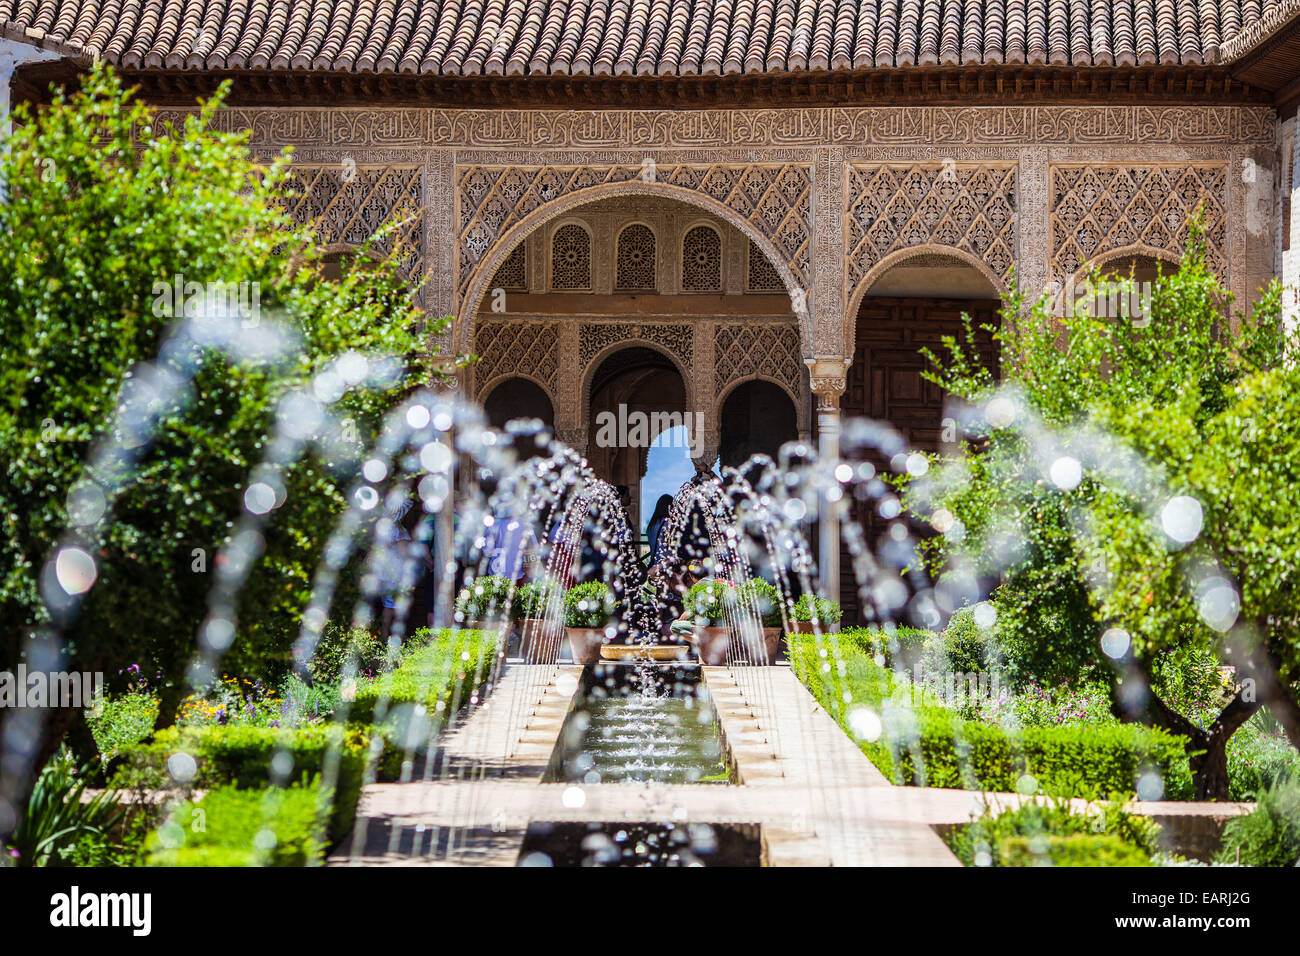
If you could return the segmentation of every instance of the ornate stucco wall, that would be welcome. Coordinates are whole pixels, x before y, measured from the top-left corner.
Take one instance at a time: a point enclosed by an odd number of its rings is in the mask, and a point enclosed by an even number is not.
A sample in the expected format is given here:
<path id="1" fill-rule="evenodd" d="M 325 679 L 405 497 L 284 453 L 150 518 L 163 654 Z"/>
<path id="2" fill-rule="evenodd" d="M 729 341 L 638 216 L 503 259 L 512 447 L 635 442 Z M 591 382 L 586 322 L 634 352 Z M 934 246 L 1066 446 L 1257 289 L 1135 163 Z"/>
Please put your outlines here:
<path id="1" fill-rule="evenodd" d="M 472 348 L 480 301 L 511 249 L 540 227 L 595 200 L 639 196 L 683 202 L 745 236 L 769 258 L 790 296 L 800 356 L 824 371 L 851 354 L 856 307 L 873 280 L 891 265 L 917 255 L 948 254 L 970 263 L 1002 291 L 1013 278 L 1035 292 L 1075 276 L 1084 260 L 1099 262 L 1125 251 L 1175 259 L 1183 247 L 1186 217 L 1201 207 L 1212 258 L 1240 303 L 1291 260 L 1279 240 L 1283 203 L 1273 201 L 1281 141 L 1275 112 L 1263 106 L 1024 106 L 660 110 L 226 109 L 218 120 L 225 129 L 249 129 L 252 148 L 266 156 L 292 144 L 301 173 L 325 199 L 299 204 L 298 215 L 322 217 L 332 241 L 352 242 L 381 223 L 401 217 L 427 310 L 457 319 L 452 347 Z M 568 347 L 557 339 L 556 376 L 583 372 L 564 360 L 585 333 L 574 328 Z M 843 386 L 842 378 L 819 373 L 812 384 L 821 405 Z M 717 333 L 691 347 L 716 352 Z"/>

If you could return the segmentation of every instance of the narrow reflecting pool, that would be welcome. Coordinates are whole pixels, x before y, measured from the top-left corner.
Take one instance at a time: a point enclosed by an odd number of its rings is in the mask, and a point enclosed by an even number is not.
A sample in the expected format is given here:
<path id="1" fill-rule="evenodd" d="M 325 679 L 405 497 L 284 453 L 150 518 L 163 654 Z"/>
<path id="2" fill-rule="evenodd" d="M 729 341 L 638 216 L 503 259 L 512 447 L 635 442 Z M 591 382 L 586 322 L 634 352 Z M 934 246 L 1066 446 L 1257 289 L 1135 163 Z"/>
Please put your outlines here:
<path id="1" fill-rule="evenodd" d="M 715 713 L 697 666 L 680 664 L 617 664 L 595 664 L 585 672 L 580 696 L 561 733 L 545 782 L 680 784 L 703 783 L 731 784 Z"/>

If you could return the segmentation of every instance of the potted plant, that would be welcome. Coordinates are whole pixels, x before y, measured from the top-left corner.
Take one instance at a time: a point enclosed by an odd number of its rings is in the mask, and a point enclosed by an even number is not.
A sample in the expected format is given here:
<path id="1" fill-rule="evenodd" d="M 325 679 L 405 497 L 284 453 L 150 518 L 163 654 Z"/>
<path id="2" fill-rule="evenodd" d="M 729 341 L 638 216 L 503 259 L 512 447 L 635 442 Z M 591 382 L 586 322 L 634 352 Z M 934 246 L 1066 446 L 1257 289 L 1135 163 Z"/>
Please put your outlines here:
<path id="1" fill-rule="evenodd" d="M 798 633 L 812 633 L 816 630 L 826 632 L 838 624 L 842 617 L 842 609 L 838 603 L 828 599 L 821 598 L 805 593 L 795 602 L 792 613 L 793 621 L 793 632 Z"/>
<path id="2" fill-rule="evenodd" d="M 761 578 L 751 578 L 737 587 L 737 599 L 740 607 L 747 611 L 751 609 L 759 616 L 767 662 L 771 662 L 775 657 L 779 649 L 783 621 L 781 610 L 782 601 L 776 586 Z"/>
<path id="3" fill-rule="evenodd" d="M 573 588 L 565 594 L 565 628 L 574 662 L 580 664 L 596 663 L 600 658 L 600 649 L 605 642 L 607 628 L 614 615 L 615 605 L 613 594 L 605 583 L 600 581 L 588 581 Z"/>
<path id="4" fill-rule="evenodd" d="M 458 627 L 471 630 L 497 631 L 501 633 L 503 640 L 508 641 L 513 627 L 508 599 L 511 585 L 505 578 L 494 575 L 486 575 L 476 578 L 462 589 L 457 596 L 454 609 L 454 619 Z"/>
<path id="5" fill-rule="evenodd" d="M 729 582 L 713 579 L 707 579 L 697 583 L 690 588 L 685 597 L 685 606 L 695 617 L 694 639 L 701 662 L 711 666 L 725 663 L 730 644 L 731 628 L 728 623 L 737 606 L 736 589 Z"/>
<path id="6" fill-rule="evenodd" d="M 547 617 L 552 609 L 563 612 L 564 606 L 559 587 L 554 581 L 529 582 L 517 590 L 512 610 L 512 618 L 520 636 L 519 655 L 533 662 L 550 661 L 552 648 L 558 651 L 561 622 Z"/>

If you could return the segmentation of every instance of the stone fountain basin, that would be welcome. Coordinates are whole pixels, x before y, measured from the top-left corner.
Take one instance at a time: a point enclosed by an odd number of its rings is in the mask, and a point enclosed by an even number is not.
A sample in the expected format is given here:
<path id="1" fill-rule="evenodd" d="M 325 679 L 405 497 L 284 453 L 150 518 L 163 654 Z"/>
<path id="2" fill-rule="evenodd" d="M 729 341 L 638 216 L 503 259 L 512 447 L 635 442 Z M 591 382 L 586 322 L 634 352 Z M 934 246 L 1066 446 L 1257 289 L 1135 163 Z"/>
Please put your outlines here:
<path id="1" fill-rule="evenodd" d="M 654 660 L 658 661 L 685 660 L 690 656 L 690 646 L 679 644 L 608 644 L 601 647 L 600 655 L 603 660 Z"/>

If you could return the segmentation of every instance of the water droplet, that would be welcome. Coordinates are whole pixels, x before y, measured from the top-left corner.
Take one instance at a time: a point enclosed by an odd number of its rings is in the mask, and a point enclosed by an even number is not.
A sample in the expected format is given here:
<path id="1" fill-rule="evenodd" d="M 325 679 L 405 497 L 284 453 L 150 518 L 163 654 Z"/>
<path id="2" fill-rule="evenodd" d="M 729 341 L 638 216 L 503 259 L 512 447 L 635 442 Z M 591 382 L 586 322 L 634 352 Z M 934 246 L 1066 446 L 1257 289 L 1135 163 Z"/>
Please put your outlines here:
<path id="1" fill-rule="evenodd" d="M 1100 643 L 1102 651 L 1108 656 L 1117 660 L 1123 658 L 1127 653 L 1131 644 L 1131 636 L 1125 629 L 1117 627 L 1113 627 L 1106 630 L 1101 637 Z"/>
<path id="2" fill-rule="evenodd" d="M 421 405 L 413 405 L 406 412 L 406 421 L 409 427 L 417 431 L 426 427 L 430 424 L 431 418 L 428 409 Z"/>
<path id="3" fill-rule="evenodd" d="M 197 773 L 197 765 L 194 759 L 189 753 L 177 752 L 169 756 L 167 760 L 167 768 L 170 775 L 176 782 L 184 784 L 193 780 Z"/>
<path id="4" fill-rule="evenodd" d="M 93 585 L 97 577 L 96 563 L 90 554 L 80 548 L 68 546 L 59 550 L 55 562 L 56 580 L 68 595 L 78 595 L 87 592 Z"/>
<path id="5" fill-rule="evenodd" d="M 985 410 L 985 418 L 994 429 L 1002 429 L 1008 427 L 1014 423 L 1018 414 L 1016 404 L 1010 399 L 1004 396 L 997 396 L 989 401 Z"/>
<path id="6" fill-rule="evenodd" d="M 848 716 L 849 725 L 854 735 L 860 739 L 870 742 L 874 742 L 880 738 L 883 729 L 880 717 L 873 711 L 865 707 L 859 707 L 851 710 Z"/>
<path id="7" fill-rule="evenodd" d="M 1082 466 L 1078 459 L 1068 456 L 1061 456 L 1053 461 L 1049 470 L 1049 476 L 1053 483 L 1060 489 L 1066 491 L 1074 490 L 1082 481 Z"/>
<path id="8" fill-rule="evenodd" d="M 71 490 L 68 496 L 67 506 L 69 517 L 73 524 L 82 527 L 95 524 L 101 519 L 107 508 L 106 498 L 101 488 L 93 481 L 83 481 L 77 483 Z"/>
<path id="9" fill-rule="evenodd" d="M 987 629 L 993 627 L 997 618 L 997 612 L 994 606 L 987 601 L 976 604 L 973 609 L 972 615 L 975 622 L 979 627 Z"/>
<path id="10" fill-rule="evenodd" d="M 244 497 L 245 507 L 249 512 L 259 515 L 266 514 L 276 506 L 276 495 L 271 486 L 263 482 L 256 482 L 247 488 Z"/>
<path id="11" fill-rule="evenodd" d="M 1200 534 L 1203 524 L 1203 510 L 1199 500 L 1189 496 L 1176 496 L 1165 505 L 1160 514 L 1161 527 L 1172 540 L 1184 544 L 1194 541 Z"/>

